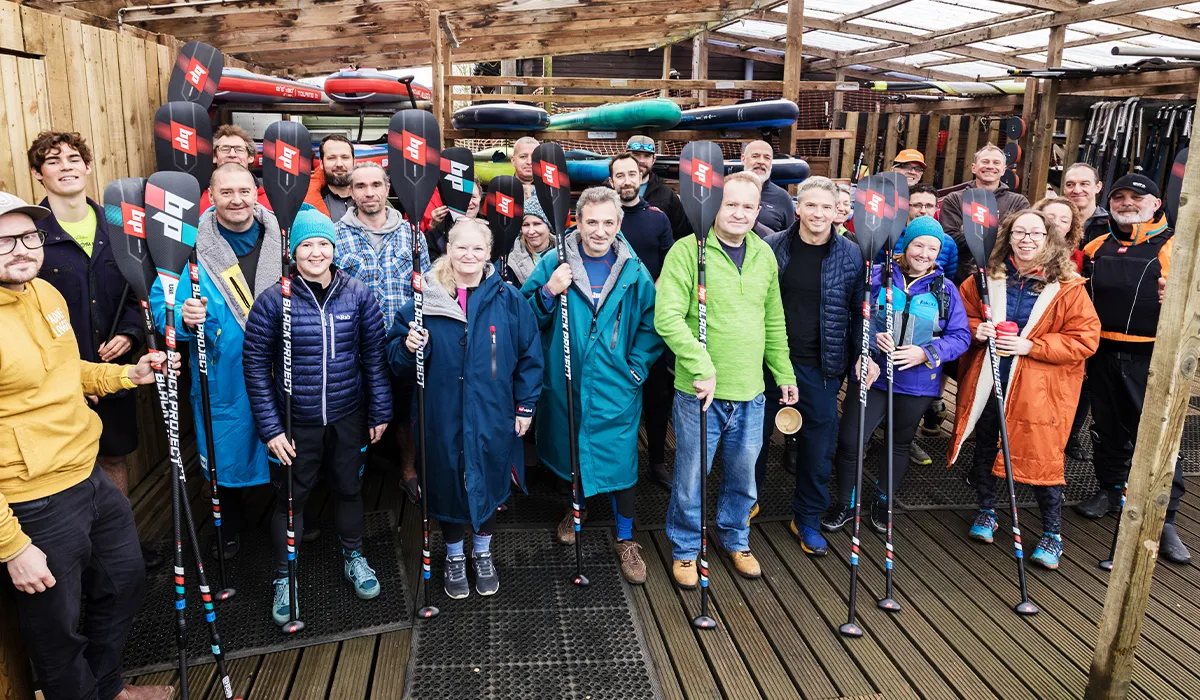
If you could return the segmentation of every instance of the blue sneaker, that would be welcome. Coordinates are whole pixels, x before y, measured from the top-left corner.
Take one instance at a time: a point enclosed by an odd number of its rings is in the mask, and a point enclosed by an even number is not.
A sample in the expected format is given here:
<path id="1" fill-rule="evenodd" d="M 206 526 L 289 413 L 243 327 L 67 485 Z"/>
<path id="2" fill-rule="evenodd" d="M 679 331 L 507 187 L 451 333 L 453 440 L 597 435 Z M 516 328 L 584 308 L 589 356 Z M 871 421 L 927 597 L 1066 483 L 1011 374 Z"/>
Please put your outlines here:
<path id="1" fill-rule="evenodd" d="M 792 534 L 798 538 L 802 549 L 806 554 L 817 556 L 823 556 L 827 554 L 828 550 L 828 543 L 819 530 L 806 526 L 799 529 L 794 519 L 789 525 Z"/>
<path id="2" fill-rule="evenodd" d="M 285 577 L 275 579 L 273 583 L 274 589 L 274 594 L 272 610 L 272 618 L 276 624 L 282 626 L 290 621 L 290 599 L 289 578 Z M 299 606 L 297 601 L 297 613 L 299 616 Z"/>
<path id="3" fill-rule="evenodd" d="M 472 559 L 476 580 L 476 592 L 482 596 L 490 596 L 498 592 L 499 586 L 499 578 L 490 552 L 473 553 Z"/>
<path id="4" fill-rule="evenodd" d="M 1050 533 L 1044 533 L 1031 557 L 1032 560 L 1045 568 L 1053 570 L 1058 568 L 1060 559 L 1063 549 L 1062 539 L 1060 534 Z"/>
<path id="5" fill-rule="evenodd" d="M 988 509 L 981 509 L 970 530 L 969 535 L 972 538 L 987 543 L 992 543 L 994 540 L 994 534 L 998 530 L 999 524 L 994 510 Z"/>
<path id="6" fill-rule="evenodd" d="M 376 598 L 379 594 L 381 589 L 374 570 L 370 568 L 366 559 L 360 551 L 354 550 L 344 560 L 344 577 L 352 584 L 355 594 L 361 599 L 366 600 Z"/>

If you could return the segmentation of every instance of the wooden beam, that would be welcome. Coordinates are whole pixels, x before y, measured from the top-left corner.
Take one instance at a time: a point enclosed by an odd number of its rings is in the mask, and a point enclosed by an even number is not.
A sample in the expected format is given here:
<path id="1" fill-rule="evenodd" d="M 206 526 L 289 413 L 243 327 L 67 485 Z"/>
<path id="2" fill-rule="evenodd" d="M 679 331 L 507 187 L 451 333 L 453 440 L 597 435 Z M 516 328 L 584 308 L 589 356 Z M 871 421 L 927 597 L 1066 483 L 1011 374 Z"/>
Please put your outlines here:
<path id="1" fill-rule="evenodd" d="M 970 116 L 968 126 L 966 146 L 963 151 L 961 173 L 959 176 L 959 182 L 971 179 L 973 175 L 971 171 L 974 159 L 974 155 L 978 148 L 978 141 L 980 133 L 980 121 L 978 117 Z M 946 186 L 957 184 L 957 182 L 953 182 Z"/>
<path id="2" fill-rule="evenodd" d="M 1187 85 L 1190 89 L 1194 89 L 1200 74 L 1200 68 L 1181 68 L 1177 69 L 1124 75 L 1058 81 L 1060 94 L 1075 94 L 1127 88 L 1145 88 L 1159 86 Z"/>
<path id="3" fill-rule="evenodd" d="M 237 3 L 138 9 L 132 9 L 123 13 L 123 20 L 127 23 L 153 22 L 169 20 L 173 22 L 190 19 L 237 15 L 240 19 L 251 14 L 272 12 L 303 11 L 336 7 L 358 7 L 364 5 L 386 5 L 392 8 L 407 8 L 414 14 L 418 11 L 419 3 L 408 0 L 249 0 Z M 167 3 L 144 3 L 153 5 Z M 172 5 L 176 0 L 168 0 Z"/>
<path id="4" fill-rule="evenodd" d="M 877 112 L 869 112 L 864 139 L 864 145 L 866 150 L 864 161 L 868 172 L 873 172 L 875 168 L 876 157 L 879 141 L 878 137 L 881 118 L 881 114 Z"/>
<path id="5" fill-rule="evenodd" d="M 853 135 L 842 140 L 841 147 L 841 155 L 839 171 L 839 176 L 843 179 L 852 178 L 858 174 L 853 172 L 857 157 L 856 144 L 860 116 L 858 112 L 844 112 L 846 130 L 850 131 Z"/>
<path id="6" fill-rule="evenodd" d="M 1030 127 L 1032 134 L 1029 198 L 1032 203 L 1041 199 L 1046 187 L 1052 157 L 1056 120 L 1056 109 L 1059 91 L 1059 80 L 1040 81 L 1038 112 L 1035 122 Z M 1047 49 L 1047 66 L 1061 66 L 1067 26 L 1059 26 L 1051 29 Z"/>
<path id="7" fill-rule="evenodd" d="M 802 68 L 802 36 L 804 29 L 804 0 L 788 0 L 786 17 L 787 37 L 785 51 L 783 98 L 799 103 Z M 782 130 L 780 137 L 780 149 L 789 154 L 795 153 L 796 135 L 796 125 L 793 125 Z"/>
<path id="8" fill-rule="evenodd" d="M 1082 142 L 1086 128 L 1086 120 L 1082 119 L 1066 119 L 1066 137 L 1064 149 L 1063 166 L 1063 173 L 1078 161 L 1078 154 L 1079 146 Z"/>
<path id="9" fill-rule="evenodd" d="M 1064 42 L 1064 48 L 1073 48 L 1093 45 L 1099 43 L 1106 43 L 1126 40 L 1146 35 L 1147 32 L 1139 30 L 1130 30 L 1130 31 L 1111 34 L 1100 34 L 1091 36 L 1087 38 Z M 1014 57 L 1037 53 L 1041 53 L 1046 49 L 1043 47 L 1015 49 L 1003 52 L 1004 56 Z M 1073 28 L 1072 31 L 1079 31 Z"/>
<path id="10" fill-rule="evenodd" d="M 714 44 L 710 38 L 708 45 L 708 53 L 751 60 L 778 65 L 784 65 L 785 61 L 783 57 L 759 52 L 752 52 L 747 50 L 730 47 L 719 44 Z"/>
<path id="11" fill-rule="evenodd" d="M 888 105 L 885 110 L 890 113 L 923 114 L 927 113 L 958 114 L 976 113 L 983 114 L 990 114 L 1008 112 L 1022 104 L 1023 95 L 1004 95 L 1003 96 L 960 99 L 948 99 L 904 104 Z"/>
<path id="12" fill-rule="evenodd" d="M 694 36 L 692 42 L 691 73 L 692 80 L 707 80 L 708 74 L 708 48 L 707 33 L 703 32 Z M 693 96 L 696 97 L 700 106 L 707 106 L 707 90 L 693 91 Z"/>
<path id="13" fill-rule="evenodd" d="M 671 74 L 672 45 L 668 44 L 663 47 L 662 62 L 662 69 L 661 78 L 664 82 L 670 80 Z M 669 94 L 669 88 L 663 87 L 660 91 L 659 98 L 666 98 Z"/>
<path id="14" fill-rule="evenodd" d="M 956 177 L 959 158 L 959 147 L 962 116 L 952 114 L 949 118 L 948 127 L 948 136 L 944 152 L 942 174 L 940 186 L 944 188 L 956 184 Z"/>
<path id="15" fill-rule="evenodd" d="M 942 114 L 930 114 L 928 118 L 925 145 L 923 152 L 927 166 L 923 174 L 921 182 L 927 184 L 933 184 L 936 171 L 937 151 L 940 138 Z"/>
<path id="16" fill-rule="evenodd" d="M 1192 41 L 1200 41 L 1200 31 L 1180 23 L 1139 14 L 1128 14 L 1128 15 L 1111 17 L 1105 20 L 1110 23 L 1130 28 Z M 1011 4 L 1053 11 L 1065 11 L 1075 9 L 1086 5 L 1072 0 L 1011 0 Z M 1121 3 L 1125 12 L 1137 12 L 1153 9 L 1138 3 Z"/>
<path id="17" fill-rule="evenodd" d="M 870 6 L 858 11 L 839 16 L 835 21 L 842 23 L 848 22 L 851 20 L 871 15 L 909 2 L 911 0 L 887 0 L 884 2 Z"/>
<path id="18" fill-rule="evenodd" d="M 429 10 L 428 15 L 430 42 L 432 53 L 431 65 L 432 69 L 432 111 L 439 123 L 439 138 L 438 149 L 442 144 L 442 136 L 451 124 L 446 123 L 444 118 L 447 86 L 446 81 L 447 74 L 446 67 L 446 41 L 440 25 L 440 11 L 435 8 Z"/>
<path id="19" fill-rule="evenodd" d="M 829 124 L 831 128 L 838 124 L 843 109 L 844 99 L 844 92 L 835 90 L 830 105 Z M 831 141 L 829 145 L 830 167 L 831 173 L 837 173 L 839 169 L 839 159 L 842 149 L 842 145 Z M 845 69 L 839 69 L 835 74 L 835 79 L 839 82 L 844 82 L 846 77 Z"/>
<path id="20" fill-rule="evenodd" d="M 1034 79 L 1026 79 L 1025 91 L 1023 95 L 1021 117 L 1026 126 L 1026 135 L 1021 139 L 1022 159 L 1017 165 L 1016 169 L 1020 182 L 1019 189 L 1023 189 L 1028 197 L 1030 192 L 1028 188 L 1028 177 L 1030 162 L 1029 146 L 1032 139 L 1032 128 L 1037 106 L 1037 89 L 1038 81 Z M 991 143 L 996 143 L 996 139 L 990 139 Z"/>

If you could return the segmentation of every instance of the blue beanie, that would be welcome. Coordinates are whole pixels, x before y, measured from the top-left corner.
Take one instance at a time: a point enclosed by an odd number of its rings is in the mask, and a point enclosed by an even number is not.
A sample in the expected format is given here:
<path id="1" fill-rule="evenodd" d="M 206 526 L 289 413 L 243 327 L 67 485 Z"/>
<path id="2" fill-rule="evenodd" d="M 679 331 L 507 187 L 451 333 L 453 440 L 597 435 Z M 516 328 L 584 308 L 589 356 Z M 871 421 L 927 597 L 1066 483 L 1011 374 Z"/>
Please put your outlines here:
<path id="1" fill-rule="evenodd" d="M 336 246 L 336 232 L 332 221 L 326 216 L 314 208 L 300 210 L 297 214 L 289 234 L 289 255 L 294 259 L 297 248 L 304 240 L 315 238 L 323 238 L 329 241 L 332 245 Z"/>
<path id="2" fill-rule="evenodd" d="M 921 216 L 908 223 L 903 233 L 897 252 L 901 253 L 907 249 L 908 245 L 918 237 L 927 236 L 933 237 L 938 239 L 942 247 L 947 245 L 946 235 L 940 223 L 931 216 Z"/>

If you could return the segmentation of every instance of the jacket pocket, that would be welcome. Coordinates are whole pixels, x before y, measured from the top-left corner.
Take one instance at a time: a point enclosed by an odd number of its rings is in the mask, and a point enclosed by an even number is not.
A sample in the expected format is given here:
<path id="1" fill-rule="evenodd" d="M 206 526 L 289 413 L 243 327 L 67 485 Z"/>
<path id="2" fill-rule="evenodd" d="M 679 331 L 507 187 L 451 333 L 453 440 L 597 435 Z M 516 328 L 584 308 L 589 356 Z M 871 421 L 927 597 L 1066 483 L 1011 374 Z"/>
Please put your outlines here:
<path id="1" fill-rule="evenodd" d="M 620 322 L 622 309 L 618 308 L 613 327 L 610 344 L 610 350 L 616 350 L 620 327 Z"/>
<path id="2" fill-rule="evenodd" d="M 0 464 L 16 468 L 21 479 L 29 481 L 50 471 L 52 467 L 49 455 L 40 447 L 36 428 L 32 426 L 18 426 L 0 432 Z M 23 465 L 25 474 L 21 475 L 20 470 Z"/>

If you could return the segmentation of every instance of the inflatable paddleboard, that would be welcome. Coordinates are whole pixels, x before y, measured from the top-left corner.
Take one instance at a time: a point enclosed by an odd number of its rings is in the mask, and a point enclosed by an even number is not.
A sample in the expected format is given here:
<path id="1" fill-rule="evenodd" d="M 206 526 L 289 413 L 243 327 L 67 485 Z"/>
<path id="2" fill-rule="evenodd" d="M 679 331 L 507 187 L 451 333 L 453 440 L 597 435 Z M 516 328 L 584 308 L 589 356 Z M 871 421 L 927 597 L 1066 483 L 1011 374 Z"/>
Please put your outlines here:
<path id="1" fill-rule="evenodd" d="M 770 181 L 780 185 L 797 184 L 804 181 L 810 174 L 810 168 L 807 162 L 800 158 L 787 157 L 774 159 Z M 659 157 L 653 167 L 654 172 L 661 177 L 668 179 L 678 179 L 678 157 Z M 725 175 L 743 171 L 743 164 L 737 160 L 724 162 Z"/>
<path id="2" fill-rule="evenodd" d="M 271 104 L 280 103 L 320 103 L 326 100 L 321 88 L 297 81 L 254 73 L 241 69 L 226 67 L 222 74 L 214 100 L 224 102 Z"/>
<path id="3" fill-rule="evenodd" d="M 473 161 L 506 161 L 510 159 L 512 150 L 511 146 L 497 146 L 473 153 Z"/>
<path id="4" fill-rule="evenodd" d="M 366 161 L 374 161 L 386 168 L 388 164 L 387 144 L 352 144 L 356 163 Z M 251 168 L 262 168 L 262 145 L 260 141 L 256 146 L 256 156 Z M 312 153 L 313 167 L 319 167 L 319 142 L 314 142 Z"/>
<path id="5" fill-rule="evenodd" d="M 515 175 L 515 170 L 510 161 L 506 160 L 500 162 L 490 161 L 475 161 L 475 174 L 482 184 L 487 185 L 495 177 L 505 175 L 511 176 Z"/>
<path id="6" fill-rule="evenodd" d="M 538 131 L 544 130 L 550 124 L 550 117 L 544 109 L 529 104 L 502 102 L 480 102 L 455 111 L 452 117 L 452 126 L 456 129 L 497 130 L 515 130 Z"/>
<path id="7" fill-rule="evenodd" d="M 696 108 L 683 111 L 677 129 L 716 130 L 779 128 L 793 124 L 799 116 L 799 107 L 789 100 L 781 99 L 748 101 L 722 106 Z"/>
<path id="8" fill-rule="evenodd" d="M 344 103 L 386 103 L 406 101 L 411 97 L 409 87 L 395 76 L 374 69 L 363 69 L 355 70 L 345 69 L 334 73 L 325 79 L 324 92 L 334 101 Z M 430 88 L 413 82 L 411 91 L 413 100 L 428 101 L 432 100 L 432 92 Z"/>
<path id="9" fill-rule="evenodd" d="M 616 131 L 640 129 L 670 129 L 680 122 L 681 110 L 675 102 L 663 99 L 647 99 L 628 102 L 609 104 L 551 116 L 548 130 L 599 130 Z"/>
<path id="10" fill-rule="evenodd" d="M 567 160 L 567 169 L 568 177 L 573 186 L 588 186 L 601 184 L 605 182 L 609 176 L 609 159 L 604 159 Z M 475 174 L 482 184 L 487 185 L 495 177 L 506 175 L 511 176 L 515 174 L 514 168 L 509 160 L 499 162 L 491 161 L 475 161 Z"/>

